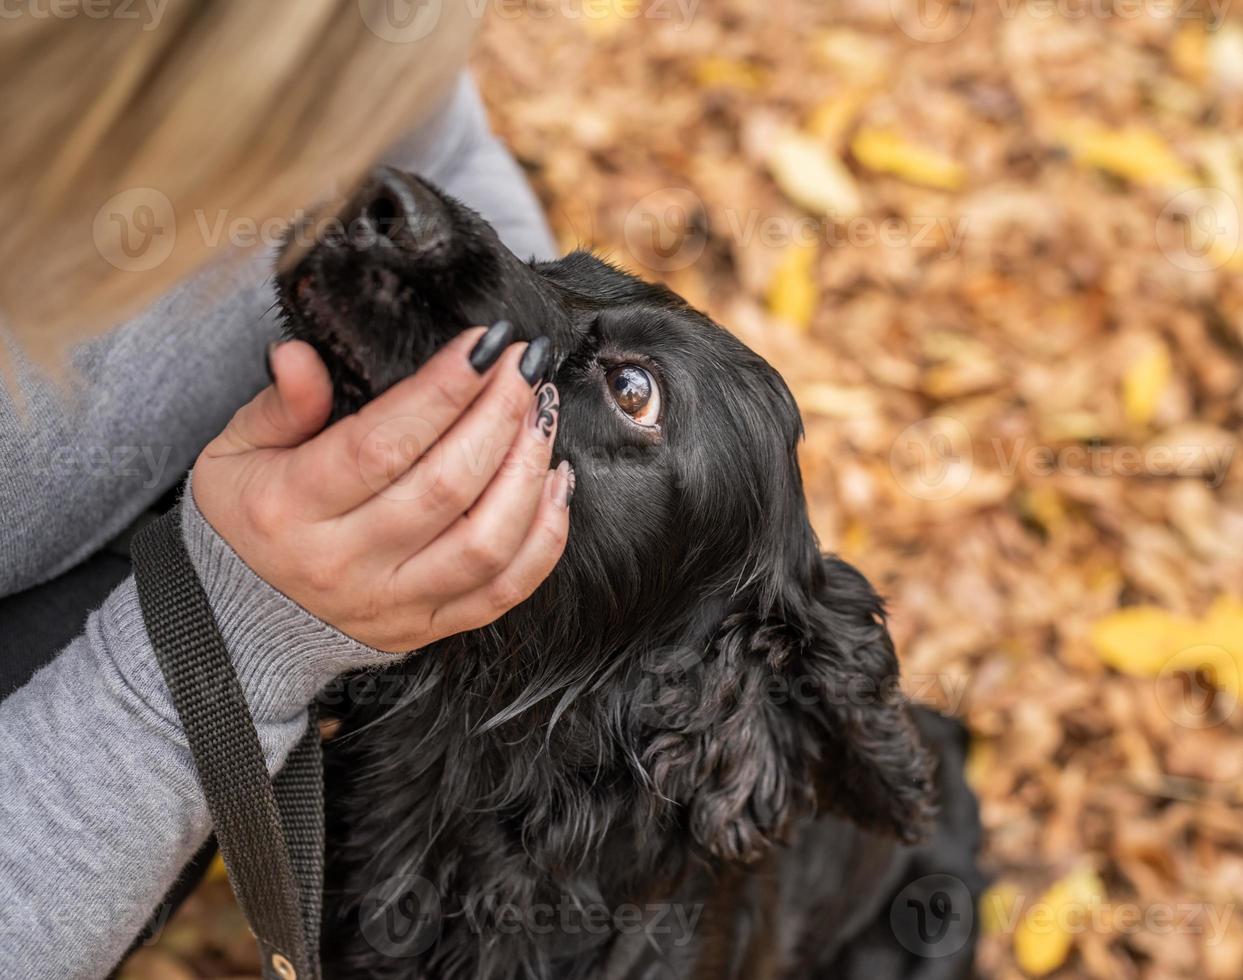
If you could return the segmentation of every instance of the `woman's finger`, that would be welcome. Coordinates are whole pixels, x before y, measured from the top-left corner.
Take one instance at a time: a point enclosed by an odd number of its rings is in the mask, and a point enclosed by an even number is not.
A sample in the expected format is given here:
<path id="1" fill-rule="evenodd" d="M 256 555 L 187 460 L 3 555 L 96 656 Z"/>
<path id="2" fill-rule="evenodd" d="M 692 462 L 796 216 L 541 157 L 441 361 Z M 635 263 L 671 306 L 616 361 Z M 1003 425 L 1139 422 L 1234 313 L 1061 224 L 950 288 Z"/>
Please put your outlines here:
<path id="1" fill-rule="evenodd" d="M 340 420 L 295 452 L 290 461 L 293 481 L 313 493 L 313 510 L 309 516 L 321 519 L 342 515 L 396 484 L 477 398 L 495 373 L 497 360 L 509 346 L 513 328 L 504 320 L 489 329 L 475 328 L 465 331 L 442 348 L 413 375 L 395 385 L 352 415 Z"/>
<path id="2" fill-rule="evenodd" d="M 486 390 L 402 478 L 380 489 L 372 498 L 338 519 L 339 534 L 360 543 L 380 564 L 392 570 L 435 539 L 474 506 L 505 461 L 535 401 L 532 380 L 541 376 L 547 364 L 547 340 L 534 342 L 528 347 L 516 345 L 504 353 Z"/>
<path id="3" fill-rule="evenodd" d="M 396 573 L 406 587 L 433 599 L 461 595 L 496 577 L 512 563 L 536 516 L 547 480 L 559 413 L 559 398 L 555 386 L 548 382 L 539 389 L 524 424 L 503 465 L 473 507 L 423 550 L 409 557 Z"/>
<path id="4" fill-rule="evenodd" d="M 205 454 L 211 458 L 269 449 L 289 448 L 300 445 L 322 429 L 330 414 L 332 401 L 332 385 L 327 369 L 317 353 L 309 344 L 301 341 L 289 341 L 269 348 L 269 363 L 274 383 L 236 412 L 226 429 L 206 447 Z"/>
<path id="5" fill-rule="evenodd" d="M 513 561 L 507 569 L 488 583 L 438 608 L 431 617 L 429 634 L 435 639 L 478 628 L 492 622 L 531 596 L 553 569 L 564 551 L 569 529 L 569 506 L 574 490 L 574 473 L 569 463 L 563 461 L 556 470 L 549 473 L 537 515 Z"/>

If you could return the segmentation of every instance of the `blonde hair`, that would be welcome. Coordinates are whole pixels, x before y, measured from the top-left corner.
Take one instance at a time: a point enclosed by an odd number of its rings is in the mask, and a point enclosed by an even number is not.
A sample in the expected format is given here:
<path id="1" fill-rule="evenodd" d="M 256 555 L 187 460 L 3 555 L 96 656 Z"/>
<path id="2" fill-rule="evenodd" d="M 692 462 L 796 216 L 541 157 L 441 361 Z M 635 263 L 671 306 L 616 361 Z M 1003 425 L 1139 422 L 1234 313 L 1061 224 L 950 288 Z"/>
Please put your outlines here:
<path id="1" fill-rule="evenodd" d="M 0 42 L 0 320 L 34 353 L 54 351 L 81 335 L 108 328 L 218 255 L 220 240 L 201 232 L 219 216 L 256 223 L 287 215 L 356 180 L 380 153 L 431 110 L 466 58 L 473 29 L 470 5 L 453 0 L 424 0 L 406 22 L 393 21 L 390 0 L 150 0 L 100 5 L 98 0 L 75 7 L 41 4 L 5 18 Z"/>

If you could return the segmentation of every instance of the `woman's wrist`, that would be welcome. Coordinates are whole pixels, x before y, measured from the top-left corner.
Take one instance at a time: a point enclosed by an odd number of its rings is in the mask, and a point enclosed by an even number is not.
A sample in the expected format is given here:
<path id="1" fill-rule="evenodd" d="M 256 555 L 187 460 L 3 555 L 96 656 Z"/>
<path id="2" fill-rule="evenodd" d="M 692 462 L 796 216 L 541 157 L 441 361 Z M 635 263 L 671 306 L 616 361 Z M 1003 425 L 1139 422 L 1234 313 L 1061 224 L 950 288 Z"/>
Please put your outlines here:
<path id="1" fill-rule="evenodd" d="M 203 517 L 195 502 L 191 477 L 182 498 L 182 533 L 184 542 L 235 667 L 255 720 L 283 720 L 298 714 L 328 682 L 345 672 L 393 663 L 400 657 L 361 644 L 313 615 L 257 575 Z"/>

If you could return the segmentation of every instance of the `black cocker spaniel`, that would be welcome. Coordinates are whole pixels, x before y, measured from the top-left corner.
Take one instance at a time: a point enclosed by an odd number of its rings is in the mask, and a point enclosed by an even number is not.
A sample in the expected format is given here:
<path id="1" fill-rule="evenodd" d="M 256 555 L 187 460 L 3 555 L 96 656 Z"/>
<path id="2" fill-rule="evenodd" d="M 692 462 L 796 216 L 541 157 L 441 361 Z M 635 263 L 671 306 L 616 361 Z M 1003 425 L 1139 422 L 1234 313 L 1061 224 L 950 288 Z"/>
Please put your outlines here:
<path id="1" fill-rule="evenodd" d="M 763 359 L 667 289 L 637 279 L 582 251 L 546 264 L 520 262 L 478 215 L 415 177 L 381 170 L 341 215 L 341 232 L 289 258 L 278 278 L 289 333 L 315 344 L 334 375 L 337 415 L 348 413 L 418 367 L 447 339 L 468 326 L 509 318 L 519 338 L 551 337 L 562 409 L 555 456 L 570 460 L 578 474 L 568 551 L 536 595 L 488 628 L 446 639 L 382 673 L 353 678 L 336 691 L 342 729 L 327 748 L 329 825 L 324 954 L 328 976 L 433 980 L 962 978 L 971 972 L 979 831 L 974 800 L 962 779 L 963 735 L 954 723 L 904 701 L 881 601 L 856 569 L 821 551 L 807 517 L 796 451 L 802 424 L 788 388 Z"/>

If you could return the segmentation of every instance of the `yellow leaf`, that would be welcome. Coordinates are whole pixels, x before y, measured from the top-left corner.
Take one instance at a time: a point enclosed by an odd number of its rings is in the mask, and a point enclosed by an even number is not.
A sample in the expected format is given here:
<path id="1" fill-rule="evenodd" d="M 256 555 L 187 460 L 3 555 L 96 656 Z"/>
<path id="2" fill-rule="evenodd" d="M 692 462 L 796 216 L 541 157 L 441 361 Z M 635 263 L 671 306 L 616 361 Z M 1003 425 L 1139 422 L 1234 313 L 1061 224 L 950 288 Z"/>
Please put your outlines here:
<path id="1" fill-rule="evenodd" d="M 1007 933 L 1014 929 L 1015 913 L 1022 896 L 1018 887 L 1013 883 L 1001 881 L 990 887 L 980 899 L 980 914 L 981 928 L 984 935 L 995 935 Z"/>
<path id="2" fill-rule="evenodd" d="M 1040 419 L 1042 438 L 1052 441 L 1085 441 L 1100 438 L 1105 427 L 1103 421 L 1096 415 L 1088 411 L 1079 410 L 1052 413 Z"/>
<path id="3" fill-rule="evenodd" d="M 839 552 L 848 557 L 853 556 L 860 557 L 866 553 L 871 543 L 871 537 L 867 526 L 859 522 L 851 520 L 848 524 L 838 544 Z"/>
<path id="4" fill-rule="evenodd" d="M 1154 607 L 1134 606 L 1121 609 L 1098 620 L 1091 629 L 1088 640 L 1103 661 L 1116 670 L 1132 676 L 1152 678 L 1159 675 L 1169 659 L 1179 649 L 1180 638 L 1189 637 L 1196 621 Z"/>
<path id="5" fill-rule="evenodd" d="M 1195 177 L 1157 133 L 1143 126 L 1129 126 L 1118 129 L 1110 129 L 1089 121 L 1076 121 L 1061 126 L 1058 137 L 1068 148 L 1076 162 L 1082 166 L 1096 168 L 1136 184 L 1158 187 L 1178 187 L 1195 185 Z"/>
<path id="6" fill-rule="evenodd" d="M 832 146 L 839 143 L 856 120 L 870 93 L 866 88 L 850 88 L 821 103 L 813 109 L 808 119 L 806 129 Z"/>
<path id="7" fill-rule="evenodd" d="M 1216 687 L 1230 694 L 1237 700 L 1243 700 L 1243 600 L 1221 595 L 1212 605 L 1203 619 L 1194 625 L 1186 646 L 1180 650 L 1174 665 L 1190 670 L 1210 667 L 1209 678 Z"/>
<path id="8" fill-rule="evenodd" d="M 807 210 L 819 214 L 841 218 L 856 216 L 863 208 L 855 181 L 843 163 L 819 141 L 793 129 L 781 130 L 772 142 L 767 163 L 777 185 L 790 200 Z"/>
<path id="9" fill-rule="evenodd" d="M 1104 901 L 1105 889 L 1096 872 L 1089 866 L 1081 866 L 1052 885 L 1026 913 L 1014 936 L 1015 960 L 1028 975 L 1036 977 L 1044 976 L 1059 968 L 1069 956 L 1076 928 L 1080 927 L 1092 904 Z"/>
<path id="10" fill-rule="evenodd" d="M 1243 600 L 1222 595 L 1216 599 L 1204 617 L 1198 619 L 1176 615 L 1154 607 L 1128 607 L 1104 617 L 1093 626 L 1089 636 L 1090 643 L 1105 662 L 1120 672 L 1139 677 L 1156 677 L 1168 671 L 1203 671 L 1214 686 L 1238 699 L 1243 699 Z"/>
<path id="11" fill-rule="evenodd" d="M 864 128 L 857 133 L 851 145 L 852 153 L 862 165 L 874 171 L 891 174 L 911 183 L 943 190 L 955 190 L 962 186 L 967 176 L 966 168 L 956 161 L 936 151 L 912 143 L 896 130 L 881 128 Z"/>
<path id="12" fill-rule="evenodd" d="M 770 282 L 767 297 L 769 311 L 776 317 L 804 332 L 808 327 L 817 303 L 819 292 L 814 275 L 815 266 L 818 250 L 815 246 L 791 245 L 786 248 Z"/>
<path id="13" fill-rule="evenodd" d="M 1168 387 L 1172 371 L 1170 354 L 1166 346 L 1159 341 L 1155 341 L 1138 357 L 1128 367 L 1123 380 L 1123 402 L 1127 418 L 1133 425 L 1146 426 L 1151 422 L 1162 397 Z"/>
<path id="14" fill-rule="evenodd" d="M 694 72 L 697 83 L 703 88 L 720 87 L 754 90 L 760 88 L 766 80 L 766 75 L 762 69 L 742 61 L 720 57 L 709 57 L 700 60 L 695 66 Z"/>
<path id="15" fill-rule="evenodd" d="M 1203 81 L 1207 75 L 1209 66 L 1209 57 L 1208 36 L 1202 23 L 1189 21 L 1179 29 L 1170 46 L 1169 53 L 1172 64 L 1184 76 L 1198 83 Z"/>
<path id="16" fill-rule="evenodd" d="M 642 12 L 641 8 L 642 0 L 581 0 L 581 15 L 583 26 L 590 32 L 600 37 L 606 37 L 616 33 L 619 29 L 637 18 Z"/>
<path id="17" fill-rule="evenodd" d="M 989 773 L 995 769 L 997 762 L 997 752 L 995 744 L 992 740 L 980 737 L 974 737 L 970 739 L 964 775 L 969 786 L 978 792 L 985 784 Z"/>
<path id="18" fill-rule="evenodd" d="M 1053 487 L 1046 485 L 1038 485 L 1030 488 L 1022 498 L 1021 505 L 1024 514 L 1041 525 L 1048 533 L 1053 533 L 1064 527 L 1067 517 L 1067 512 L 1060 494 Z"/>
<path id="19" fill-rule="evenodd" d="M 227 871 L 221 854 L 217 853 L 213 858 L 205 875 L 205 880 L 211 882 L 222 882 L 227 881 Z"/>
<path id="20" fill-rule="evenodd" d="M 812 49 L 819 60 L 858 84 L 868 85 L 882 82 L 888 74 L 891 49 L 888 44 L 874 37 L 844 28 L 837 28 L 822 32 L 812 39 Z"/>

